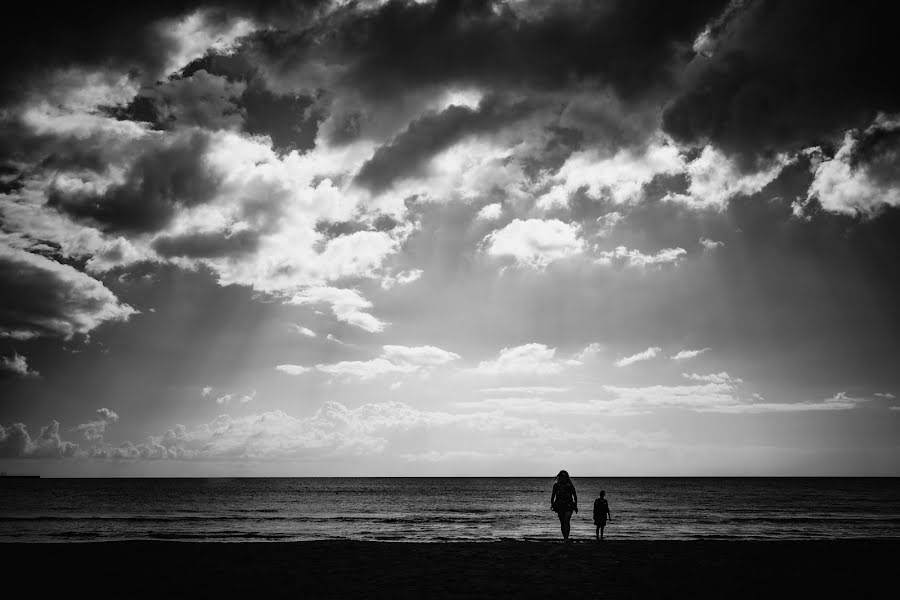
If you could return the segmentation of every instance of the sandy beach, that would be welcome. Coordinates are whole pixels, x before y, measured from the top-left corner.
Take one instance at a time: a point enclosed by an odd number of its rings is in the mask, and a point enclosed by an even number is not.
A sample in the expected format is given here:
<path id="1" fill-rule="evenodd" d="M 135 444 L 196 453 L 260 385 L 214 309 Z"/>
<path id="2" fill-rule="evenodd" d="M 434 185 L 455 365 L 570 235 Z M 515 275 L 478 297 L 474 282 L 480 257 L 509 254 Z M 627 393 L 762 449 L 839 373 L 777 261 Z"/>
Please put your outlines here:
<path id="1" fill-rule="evenodd" d="M 572 544 L 512 541 L 477 543 L 429 544 L 364 542 L 232 543 L 132 542 L 4 545 L 8 575 L 30 573 L 35 565 L 54 565 L 53 579 L 29 582 L 42 592 L 89 588 L 106 596 L 155 597 L 237 596 L 348 597 L 437 598 L 550 596 L 563 593 L 571 597 L 632 598 L 668 598 L 874 597 L 879 590 L 894 588 L 900 540 L 793 541 L 775 542 L 729 541 L 577 541 Z"/>

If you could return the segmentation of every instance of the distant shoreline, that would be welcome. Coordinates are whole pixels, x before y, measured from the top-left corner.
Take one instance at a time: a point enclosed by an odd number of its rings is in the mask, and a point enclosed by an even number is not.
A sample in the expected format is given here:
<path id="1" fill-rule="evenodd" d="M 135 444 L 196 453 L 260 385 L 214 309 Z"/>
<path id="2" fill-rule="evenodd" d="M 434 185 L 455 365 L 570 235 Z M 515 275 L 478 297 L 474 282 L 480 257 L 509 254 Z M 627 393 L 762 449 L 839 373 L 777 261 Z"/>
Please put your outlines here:
<path id="1" fill-rule="evenodd" d="M 511 538 L 489 539 L 437 539 L 433 541 L 393 539 L 375 540 L 346 539 L 342 538 L 299 540 L 288 540 L 257 538 L 245 538 L 229 540 L 215 539 L 184 539 L 160 537 L 145 539 L 72 539 L 45 541 L 0 540 L 2 547 L 21 546 L 97 545 L 187 545 L 231 546 L 240 545 L 312 546 L 319 545 L 386 545 L 435 547 L 433 546 L 496 545 L 513 544 L 563 546 L 562 539 L 515 539 Z M 796 538 L 774 539 L 711 538 L 707 539 L 622 539 L 610 536 L 602 541 L 597 541 L 592 537 L 573 537 L 568 547 L 587 545 L 594 546 L 613 545 L 620 546 L 639 545 L 682 544 L 703 545 L 708 544 L 779 545 L 802 544 L 897 544 L 900 551 L 900 537 L 869 537 L 806 539 Z"/>
<path id="2" fill-rule="evenodd" d="M 326 480 L 357 479 L 413 479 L 417 480 L 440 479 L 474 479 L 495 480 L 532 479 L 553 481 L 553 475 L 451 475 L 447 476 L 439 475 L 411 476 L 371 475 L 329 476 L 303 475 L 293 476 L 170 476 L 87 476 L 71 477 L 47 475 L 7 475 L 6 478 L 37 478 L 47 480 L 196 480 L 271 479 L 319 479 Z M 782 480 L 791 479 L 829 480 L 846 479 L 860 480 L 869 479 L 883 480 L 892 479 L 900 479 L 900 475 L 647 475 L 573 475 L 573 481 L 593 479 L 612 480 L 624 480 L 647 479 L 683 480 L 696 479 L 700 480 L 731 479 L 749 480 L 770 479 Z"/>
<path id="3" fill-rule="evenodd" d="M 390 597 L 394 598 L 535 597 L 565 593 L 576 597 L 641 598 L 687 597 L 694 598 L 822 598 L 875 597 L 879 589 L 893 589 L 900 540 L 744 541 L 595 541 L 581 539 L 574 543 L 513 541 L 433 543 L 329 541 L 293 542 L 196 542 L 154 541 L 87 543 L 6 543 L 9 573 L 25 572 L 36 564 L 53 565 L 53 576 L 42 588 L 58 586 L 60 590 L 83 577 L 83 565 L 103 565 L 103 584 L 109 589 L 128 590 L 128 596 L 157 597 L 173 592 L 180 596 L 234 596 L 238 594 L 313 597 Z"/>

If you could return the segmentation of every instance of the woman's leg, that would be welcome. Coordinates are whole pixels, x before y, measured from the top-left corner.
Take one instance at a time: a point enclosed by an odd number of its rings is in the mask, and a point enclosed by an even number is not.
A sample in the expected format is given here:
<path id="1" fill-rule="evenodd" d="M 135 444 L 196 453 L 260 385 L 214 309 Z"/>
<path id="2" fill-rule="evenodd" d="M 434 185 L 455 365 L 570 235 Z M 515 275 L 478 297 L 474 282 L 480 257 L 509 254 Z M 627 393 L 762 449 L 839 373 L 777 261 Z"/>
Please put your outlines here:
<path id="1" fill-rule="evenodd" d="M 564 538 L 566 540 L 568 539 L 570 531 L 570 520 L 572 515 L 572 511 L 561 511 L 559 515 L 561 526 L 561 531 Z"/>
<path id="2" fill-rule="evenodd" d="M 600 539 L 603 539 L 603 534 L 604 526 L 600 526 L 599 528 L 600 534 Z"/>
<path id="3" fill-rule="evenodd" d="M 599 525 L 596 526 L 595 537 L 597 539 L 599 539 L 600 533 L 600 529 L 601 529 Z"/>

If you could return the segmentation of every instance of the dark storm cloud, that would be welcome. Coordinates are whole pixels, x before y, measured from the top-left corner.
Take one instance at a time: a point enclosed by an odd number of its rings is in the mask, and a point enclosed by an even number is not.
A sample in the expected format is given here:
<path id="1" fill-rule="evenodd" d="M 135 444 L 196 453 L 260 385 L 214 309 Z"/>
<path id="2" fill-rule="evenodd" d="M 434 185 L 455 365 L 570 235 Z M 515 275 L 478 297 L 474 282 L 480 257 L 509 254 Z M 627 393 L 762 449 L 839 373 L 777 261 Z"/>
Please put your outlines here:
<path id="1" fill-rule="evenodd" d="M 402 223 L 391 216 L 382 214 L 377 216 L 370 224 L 359 220 L 334 222 L 328 221 L 321 221 L 317 223 L 315 229 L 317 233 L 321 234 L 324 238 L 321 243 L 322 250 L 328 241 L 332 239 L 362 231 L 370 231 L 389 232 L 393 230 Z"/>
<path id="2" fill-rule="evenodd" d="M 295 94 L 275 94 L 264 88 L 252 69 L 240 55 L 228 56 L 208 55 L 191 63 L 180 75 L 143 90 L 125 105 L 102 107 L 103 112 L 117 119 L 146 123 L 158 130 L 187 125 L 194 125 L 210 128 L 241 128 L 249 134 L 263 134 L 270 137 L 274 149 L 279 152 L 294 150 L 305 151 L 313 148 L 321 115 L 310 109 L 315 101 L 312 97 Z"/>
<path id="3" fill-rule="evenodd" d="M 15 17 L 4 18 L 0 27 L 0 55 L 4 56 L 4 66 L 0 72 L 0 103 L 23 92 L 23 81 L 46 70 L 73 66 L 114 67 L 126 70 L 138 69 L 154 74 L 160 72 L 172 42 L 153 26 L 158 20 L 177 17 L 198 6 L 199 2 L 179 1 L 144 3 L 133 5 L 110 1 L 86 3 L 60 3 L 51 7 L 37 3 L 23 3 L 17 7 Z"/>
<path id="4" fill-rule="evenodd" d="M 259 245 L 259 232 L 246 230 L 230 234 L 223 232 L 203 232 L 174 236 L 165 236 L 157 238 L 153 243 L 154 250 L 163 257 L 212 258 L 250 254 L 254 253 Z"/>
<path id="5" fill-rule="evenodd" d="M 119 303 L 116 297 L 100 282 L 71 267 L 42 256 L 20 250 L 0 246 L 0 280 L 3 284 L 3 293 L 0 297 L 0 336 L 23 339 L 40 336 L 68 338 L 75 334 L 88 333 L 105 321 L 127 320 L 134 310 L 127 305 Z"/>
<path id="6" fill-rule="evenodd" d="M 314 147 L 319 120 L 324 117 L 311 108 L 315 101 L 315 97 L 291 93 L 278 94 L 266 89 L 258 75 L 258 68 L 248 59 L 248 55 L 241 52 L 225 55 L 208 52 L 206 55 L 191 62 L 181 72 L 181 77 L 190 77 L 200 70 L 223 77 L 232 82 L 241 81 L 246 83 L 246 89 L 237 102 L 245 117 L 245 131 L 252 134 L 264 134 L 271 137 L 274 150 L 281 152 L 293 150 L 305 151 Z M 296 18 L 287 18 L 283 15 L 268 14 L 263 16 L 265 22 L 282 23 L 287 26 L 308 20 L 318 4 L 324 3 L 303 2 L 294 7 L 305 12 Z M 290 3 L 281 7 L 290 7 Z"/>
<path id="7" fill-rule="evenodd" d="M 434 3 L 393 1 L 371 10 L 358 10 L 356 4 L 337 11 L 306 31 L 265 30 L 255 34 L 249 48 L 277 75 L 289 79 L 302 63 L 333 66 L 340 85 L 363 92 L 369 99 L 385 99 L 416 89 L 448 84 L 471 84 L 489 87 L 558 89 L 584 78 L 598 78 L 629 100 L 667 84 L 678 47 L 687 48 L 706 23 L 722 9 L 724 1 L 681 3 L 658 1 L 569 2 L 539 5 L 520 12 L 505 3 L 488 0 L 440 0 Z"/>
<path id="8" fill-rule="evenodd" d="M 307 96 L 291 94 L 277 95 L 253 85 L 241 97 L 239 103 L 246 114 L 245 131 L 252 134 L 265 134 L 271 138 L 273 147 L 278 153 L 293 150 L 304 151 L 314 148 L 319 116 L 310 113 L 309 109 L 314 100 Z"/>
<path id="9" fill-rule="evenodd" d="M 149 92 L 154 101 L 156 122 L 171 127 L 195 126 L 210 129 L 237 129 L 243 124 L 245 116 L 243 110 L 236 104 L 247 86 L 241 82 L 232 82 L 223 76 L 212 75 L 204 70 L 198 70 L 188 77 L 174 77 Z"/>
<path id="10" fill-rule="evenodd" d="M 193 60 L 181 69 L 180 76 L 185 78 L 190 77 L 198 71 L 202 70 L 212 74 L 225 77 L 230 81 L 240 81 L 252 79 L 256 72 L 255 66 L 247 60 L 247 57 L 240 53 L 224 54 L 208 52 L 204 56 Z"/>
<path id="11" fill-rule="evenodd" d="M 387 188 L 397 179 L 418 174 L 434 155 L 450 147 L 467 136 L 498 129 L 525 117 L 534 110 L 534 105 L 525 102 L 509 103 L 492 96 L 482 101 L 476 109 L 454 105 L 439 113 L 427 114 L 413 122 L 389 143 L 377 149 L 374 155 L 359 170 L 354 182 L 377 193 Z"/>
<path id="12" fill-rule="evenodd" d="M 18 192 L 24 186 L 19 169 L 11 165 L 6 165 L 0 164 L 0 194 L 8 194 Z"/>
<path id="13" fill-rule="evenodd" d="M 126 121 L 132 121 L 140 123 L 147 123 L 154 129 L 159 130 L 163 129 L 163 124 L 161 120 L 160 113 L 153 98 L 146 95 L 138 95 L 125 105 L 107 106 L 100 107 L 101 111 L 116 119 Z"/>
<path id="14" fill-rule="evenodd" d="M 316 224 L 316 231 L 324 236 L 328 240 L 338 237 L 352 234 L 360 231 L 364 231 L 368 229 L 365 224 L 357 221 L 346 221 L 334 222 L 322 221 Z"/>
<path id="15" fill-rule="evenodd" d="M 3 179 L 10 178 L 13 183 L 11 192 L 21 189 L 22 185 L 13 185 L 17 181 L 21 182 L 24 175 L 44 168 L 64 170 L 69 169 L 87 169 L 97 171 L 103 170 L 112 157 L 109 140 L 105 135 L 95 133 L 79 138 L 73 136 L 36 134 L 19 119 L 13 118 L 6 120 L 0 119 L 0 160 L 10 161 L 5 169 L 8 174 Z"/>
<path id="16" fill-rule="evenodd" d="M 51 7 L 38 3 L 23 3 L 17 6 L 15 13 L 0 21 L 0 53 L 4 58 L 0 71 L 0 105 L 21 97 L 34 77 L 57 68 L 81 67 L 114 69 L 135 74 L 150 82 L 165 75 L 163 71 L 167 58 L 174 49 L 174 41 L 158 25 L 160 21 L 180 18 L 201 9 L 206 11 L 205 20 L 210 27 L 225 27 L 230 19 L 245 17 L 264 25 L 280 26 L 307 21 L 330 5 L 328 0 L 299 0 L 275 3 L 261 3 L 244 0 L 221 0 L 217 2 L 202 0 L 161 0 L 156 2 L 136 4 L 107 0 L 85 3 L 57 3 Z"/>
<path id="17" fill-rule="evenodd" d="M 161 130 L 179 127 L 194 126 L 209 129 L 237 129 L 243 124 L 246 114 L 237 102 L 246 87 L 244 83 L 232 81 L 225 77 L 211 74 L 201 69 L 193 72 L 188 77 L 174 76 L 152 87 L 147 87 L 126 104 L 122 105 L 101 107 L 100 111 L 119 120 L 126 120 L 149 124 L 152 129 Z"/>
<path id="18" fill-rule="evenodd" d="M 210 142 L 208 134 L 197 132 L 186 137 L 178 138 L 149 149 L 130 166 L 124 183 L 112 187 L 103 194 L 71 193 L 53 189 L 48 196 L 48 205 L 78 220 L 89 223 L 106 232 L 139 234 L 156 231 L 166 226 L 180 206 L 192 206 L 209 201 L 218 189 L 218 178 L 207 169 L 203 162 L 203 157 Z"/>
<path id="19" fill-rule="evenodd" d="M 891 112 L 900 109 L 900 91 L 893 74 L 900 70 L 900 56 L 895 47 L 896 30 L 900 9 L 895 4 L 875 1 L 840 3 L 814 1 L 776 2 L 762 0 L 737 7 L 725 21 L 716 23 L 687 72 L 683 89 L 664 111 L 664 129 L 680 140 L 700 144 L 708 141 L 745 158 L 837 141 L 846 129 L 867 127 L 879 111 Z"/>

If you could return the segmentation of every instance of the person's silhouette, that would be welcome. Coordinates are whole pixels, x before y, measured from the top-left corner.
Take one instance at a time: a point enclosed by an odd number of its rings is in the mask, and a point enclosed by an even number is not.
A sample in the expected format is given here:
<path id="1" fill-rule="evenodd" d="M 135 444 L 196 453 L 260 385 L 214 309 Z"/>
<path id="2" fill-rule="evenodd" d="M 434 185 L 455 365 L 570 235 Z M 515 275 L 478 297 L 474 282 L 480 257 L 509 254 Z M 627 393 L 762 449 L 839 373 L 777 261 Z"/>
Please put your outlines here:
<path id="1" fill-rule="evenodd" d="M 557 513 L 560 521 L 561 531 L 565 541 L 569 542 L 570 522 L 573 511 L 578 513 L 577 500 L 577 494 L 574 486 L 567 471 L 561 470 L 557 476 L 554 483 L 551 495 L 551 509 Z"/>
<path id="2" fill-rule="evenodd" d="M 609 510 L 608 502 L 605 498 L 605 491 L 600 491 L 600 496 L 595 500 L 593 508 L 593 517 L 596 528 L 596 532 L 595 536 L 597 540 L 603 540 L 603 531 L 607 522 L 607 516 L 611 521 L 611 514 Z"/>

